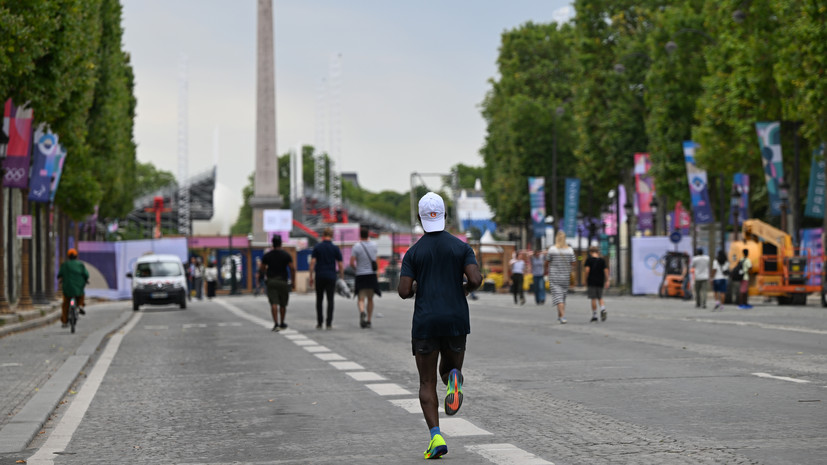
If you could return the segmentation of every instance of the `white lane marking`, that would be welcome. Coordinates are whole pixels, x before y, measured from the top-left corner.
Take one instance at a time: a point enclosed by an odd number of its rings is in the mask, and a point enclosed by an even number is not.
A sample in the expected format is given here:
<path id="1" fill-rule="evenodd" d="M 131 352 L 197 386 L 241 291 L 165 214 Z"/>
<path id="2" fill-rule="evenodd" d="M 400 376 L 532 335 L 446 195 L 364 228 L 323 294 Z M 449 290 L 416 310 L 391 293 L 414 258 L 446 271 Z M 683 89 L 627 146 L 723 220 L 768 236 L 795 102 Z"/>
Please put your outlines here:
<path id="1" fill-rule="evenodd" d="M 144 328 L 146 330 L 167 330 L 169 326 L 165 325 L 145 325 Z"/>
<path id="2" fill-rule="evenodd" d="M 755 376 L 763 378 L 775 379 L 780 380 L 787 381 L 804 384 L 805 383 L 810 383 L 810 381 L 806 380 L 780 376 L 776 376 L 766 373 L 751 373 Z"/>
<path id="3" fill-rule="evenodd" d="M 333 361 L 329 363 L 339 370 L 364 370 L 364 367 L 357 363 L 349 361 Z"/>
<path id="4" fill-rule="evenodd" d="M 688 320 L 706 323 L 715 324 L 756 327 L 761 329 L 778 330 L 814 334 L 827 335 L 827 330 L 823 330 L 807 328 L 787 326 L 745 321 L 732 321 L 696 318 L 688 318 Z"/>
<path id="5" fill-rule="evenodd" d="M 465 446 L 467 450 L 474 452 L 494 463 L 502 465 L 554 465 L 554 463 L 546 461 L 528 452 L 522 450 L 511 444 L 485 444 L 483 445 L 469 445 Z"/>
<path id="6" fill-rule="evenodd" d="M 198 328 L 207 328 L 208 326 L 207 324 L 197 323 L 187 323 L 182 325 L 183 329 Z"/>
<path id="7" fill-rule="evenodd" d="M 22 366 L 22 364 L 21 363 L 13 362 L 8 362 L 0 364 L 0 367 L 11 367 Z"/>
<path id="8" fill-rule="evenodd" d="M 273 323 L 272 322 L 247 313 L 238 308 L 233 305 L 223 301 L 222 299 L 214 299 L 215 302 L 224 307 L 229 311 L 239 317 L 245 319 L 265 328 L 271 328 Z M 285 330 L 280 332 L 283 334 L 297 333 L 293 330 Z"/>
<path id="9" fill-rule="evenodd" d="M 493 454 L 489 457 L 481 452 L 477 452 L 495 463 L 503 465 L 555 465 L 543 460 L 510 444 L 503 444 L 485 453 Z M 440 425 L 445 424 L 447 434 L 452 436 L 475 435 L 488 435 L 492 434 L 463 419 L 453 418 L 443 418 Z M 412 395 L 411 392 L 393 383 L 379 383 L 365 385 L 380 396 Z M 302 347 L 320 359 L 329 361 L 346 359 L 338 354 L 333 353 L 326 347 L 319 345 L 306 345 Z M 246 313 L 230 304 L 217 300 L 217 302 L 235 314 L 266 328 L 270 328 L 270 322 Z M 393 404 L 403 408 L 411 413 L 421 414 L 418 399 L 389 399 Z M 337 368 L 341 370 L 365 370 L 362 366 L 354 362 L 343 362 L 346 368 Z M 302 337 L 295 338 L 290 335 L 300 335 L 297 331 L 291 329 L 279 332 L 291 339 L 302 339 Z M 445 412 L 440 406 L 440 413 Z M 347 373 L 351 376 L 355 373 Z M 486 446 L 480 446 L 483 450 Z"/>
<path id="10" fill-rule="evenodd" d="M 303 348 L 307 351 L 313 353 L 326 352 L 330 352 L 330 349 L 324 346 L 318 345 L 313 345 L 309 346 L 304 346 Z"/>
<path id="11" fill-rule="evenodd" d="M 411 395 L 412 393 L 396 384 L 392 383 L 381 383 L 379 384 L 367 384 L 366 386 L 381 396 L 404 395 Z"/>
<path id="12" fill-rule="evenodd" d="M 291 340 L 304 340 L 308 339 L 308 337 L 304 335 L 300 334 L 288 334 L 284 336 Z"/>
<path id="13" fill-rule="evenodd" d="M 413 414 L 421 414 L 422 412 L 420 403 L 418 398 L 414 398 L 410 399 L 388 399 L 391 403 Z M 444 414 L 444 408 L 440 405 L 438 409 L 439 414 Z"/>
<path id="14" fill-rule="evenodd" d="M 294 342 L 296 345 L 303 346 L 318 345 L 318 343 L 312 340 L 306 339 L 299 339 L 291 341 Z"/>
<path id="15" fill-rule="evenodd" d="M 134 327 L 141 318 L 142 313 L 135 313 L 133 318 L 119 331 L 112 336 L 103 352 L 95 364 L 81 388 L 70 404 L 67 410 L 43 446 L 31 457 L 26 462 L 31 465 L 52 465 L 56 454 L 65 450 L 81 422 L 104 378 L 119 348 L 123 339 Z"/>
<path id="16" fill-rule="evenodd" d="M 450 417 L 439 419 L 440 430 L 445 432 L 446 435 L 453 437 L 471 436 L 490 435 L 494 434 L 476 426 L 467 420 L 460 418 L 455 418 Z"/>
<path id="17" fill-rule="evenodd" d="M 218 325 L 216 326 L 223 327 L 241 327 L 242 325 L 242 323 L 236 322 L 231 322 L 229 323 L 218 323 Z"/>
<path id="18" fill-rule="evenodd" d="M 357 381 L 384 381 L 388 379 L 386 378 L 378 374 L 379 373 L 364 371 L 366 372 L 347 372 L 347 376 L 348 375 Z"/>

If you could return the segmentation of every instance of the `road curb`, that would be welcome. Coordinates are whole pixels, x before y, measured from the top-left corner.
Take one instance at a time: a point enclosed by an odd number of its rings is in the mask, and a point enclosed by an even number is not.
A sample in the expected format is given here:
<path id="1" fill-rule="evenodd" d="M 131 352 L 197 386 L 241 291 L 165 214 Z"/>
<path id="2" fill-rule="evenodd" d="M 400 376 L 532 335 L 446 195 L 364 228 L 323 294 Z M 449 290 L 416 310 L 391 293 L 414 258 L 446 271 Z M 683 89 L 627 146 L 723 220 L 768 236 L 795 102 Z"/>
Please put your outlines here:
<path id="1" fill-rule="evenodd" d="M 90 334 L 76 351 L 74 355 L 70 356 L 50 379 L 0 431 L 0 453 L 10 453 L 23 451 L 26 447 L 38 433 L 75 381 L 93 353 L 100 347 L 106 336 L 122 327 L 135 314 L 131 309 L 123 312 L 121 316 L 113 323 Z M 48 318 L 55 318 L 50 314 Z"/>
<path id="2" fill-rule="evenodd" d="M 50 324 L 61 317 L 61 305 L 53 305 L 48 309 L 46 314 L 40 317 L 26 320 L 18 323 L 8 324 L 0 326 L 0 337 L 2 337 L 13 333 L 32 329 Z"/>

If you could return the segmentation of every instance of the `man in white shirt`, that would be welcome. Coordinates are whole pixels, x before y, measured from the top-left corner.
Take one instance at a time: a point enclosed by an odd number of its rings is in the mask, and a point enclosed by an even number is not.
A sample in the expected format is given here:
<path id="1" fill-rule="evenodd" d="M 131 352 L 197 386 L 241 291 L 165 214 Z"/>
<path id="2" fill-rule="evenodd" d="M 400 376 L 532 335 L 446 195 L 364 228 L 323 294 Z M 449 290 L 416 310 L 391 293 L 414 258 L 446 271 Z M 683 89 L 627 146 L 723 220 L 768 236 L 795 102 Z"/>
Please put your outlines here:
<path id="1" fill-rule="evenodd" d="M 706 300 L 709 289 L 709 268 L 710 260 L 708 256 L 703 254 L 703 248 L 697 248 L 694 256 L 691 262 L 691 269 L 693 273 L 695 283 L 694 288 L 696 304 L 696 308 L 701 307 L 705 309 L 706 307 Z"/>

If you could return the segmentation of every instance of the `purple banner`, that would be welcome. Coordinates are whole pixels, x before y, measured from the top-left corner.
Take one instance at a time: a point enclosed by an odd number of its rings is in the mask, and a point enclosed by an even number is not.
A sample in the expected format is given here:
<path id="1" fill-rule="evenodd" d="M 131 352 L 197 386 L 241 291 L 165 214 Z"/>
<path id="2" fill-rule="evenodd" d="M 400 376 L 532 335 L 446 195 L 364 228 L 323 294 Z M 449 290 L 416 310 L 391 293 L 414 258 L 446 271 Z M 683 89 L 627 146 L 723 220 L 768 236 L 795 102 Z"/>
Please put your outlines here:
<path id="1" fill-rule="evenodd" d="M 53 171 L 55 167 L 55 160 L 58 154 L 59 150 L 58 140 L 57 136 L 51 133 L 45 133 L 39 128 L 35 133 L 34 142 L 32 169 L 29 185 L 29 200 L 37 202 L 49 203 L 50 199 L 50 195 Z"/>
<path id="2" fill-rule="evenodd" d="M 653 214 L 650 206 L 655 194 L 655 190 L 654 179 L 648 173 L 651 167 L 650 157 L 648 153 L 636 153 L 634 156 L 634 166 L 636 197 L 635 197 L 638 210 L 638 225 L 637 229 L 643 232 L 653 230 Z"/>
<path id="3" fill-rule="evenodd" d="M 749 218 L 749 200 L 750 182 L 748 174 L 740 173 L 735 173 L 733 179 L 733 191 L 738 194 L 732 196 L 731 209 L 737 212 L 738 225 L 744 224 L 743 221 Z M 730 224 L 733 224 L 733 219 L 735 219 L 730 212 Z"/>
<path id="4" fill-rule="evenodd" d="M 691 141 L 684 141 L 683 144 L 684 155 L 690 192 L 691 203 L 694 220 L 696 224 L 708 224 L 714 222 L 714 219 L 710 202 L 706 171 L 698 168 L 695 163 L 694 155 L 698 145 Z"/>
<path id="5" fill-rule="evenodd" d="M 800 243 L 801 255 L 807 256 L 807 262 L 806 271 L 808 275 L 807 285 L 820 285 L 823 266 L 822 253 L 822 228 L 812 228 L 810 229 L 802 229 Z"/>

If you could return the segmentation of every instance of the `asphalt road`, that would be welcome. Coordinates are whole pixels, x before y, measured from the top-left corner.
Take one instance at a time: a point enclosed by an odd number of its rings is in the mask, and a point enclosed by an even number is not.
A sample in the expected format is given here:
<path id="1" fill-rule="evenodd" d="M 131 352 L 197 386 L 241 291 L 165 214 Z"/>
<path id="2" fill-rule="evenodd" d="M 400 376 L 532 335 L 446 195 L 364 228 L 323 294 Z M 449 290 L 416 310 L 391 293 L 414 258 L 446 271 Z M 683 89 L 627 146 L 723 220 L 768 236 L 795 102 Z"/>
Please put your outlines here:
<path id="1" fill-rule="evenodd" d="M 827 310 L 815 306 L 789 307 L 758 303 L 748 312 L 731 306 L 720 312 L 696 309 L 691 302 L 641 297 L 608 297 L 609 319 L 601 323 L 589 323 L 588 302 L 582 294 L 570 296 L 567 325 L 559 325 L 551 305 L 514 306 L 509 296 L 484 294 L 471 304 L 472 326 L 465 363 L 464 405 L 456 417 L 440 417 L 449 452 L 442 460 L 457 464 L 811 464 L 827 462 Z M 103 344 L 42 431 L 24 452 L 0 456 L 0 463 L 59 464 L 127 463 L 134 464 L 264 464 L 419 463 L 430 438 L 417 402 L 418 379 L 410 347 L 410 321 L 414 303 L 388 294 L 379 299 L 372 330 L 359 329 L 355 301 L 337 297 L 333 330 L 315 330 L 314 297 L 293 294 L 288 310 L 289 331 L 274 333 L 265 298 L 242 297 L 192 303 L 185 311 L 174 307 L 145 307 Z M 131 312 L 128 301 L 101 305 L 95 312 Z"/>

